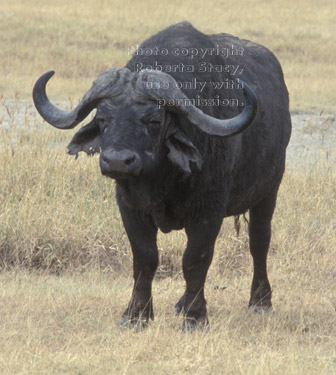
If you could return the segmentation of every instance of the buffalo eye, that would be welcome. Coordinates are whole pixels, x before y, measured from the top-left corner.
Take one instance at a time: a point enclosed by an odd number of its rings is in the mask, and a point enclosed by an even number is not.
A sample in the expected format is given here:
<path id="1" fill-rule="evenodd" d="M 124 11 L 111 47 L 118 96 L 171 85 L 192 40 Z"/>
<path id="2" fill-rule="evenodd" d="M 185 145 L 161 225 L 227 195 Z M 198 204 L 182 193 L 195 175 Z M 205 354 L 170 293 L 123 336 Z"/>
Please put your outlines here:
<path id="1" fill-rule="evenodd" d="M 141 120 L 142 123 L 149 129 L 159 129 L 161 125 L 161 113 L 157 111 L 157 112 L 152 113 L 143 117 Z"/>
<path id="2" fill-rule="evenodd" d="M 159 119 L 151 119 L 148 121 L 148 125 L 149 124 L 155 127 L 156 127 L 160 126 L 161 122 L 161 120 Z"/>
<path id="3" fill-rule="evenodd" d="M 152 118 L 154 119 L 148 119 L 145 123 L 144 121 L 145 129 L 146 127 L 148 133 L 155 138 L 156 138 L 159 136 L 161 128 L 161 120 L 156 118 Z"/>
<path id="4" fill-rule="evenodd" d="M 104 133 L 106 131 L 108 122 L 107 122 L 105 118 L 101 117 L 97 117 L 96 120 L 97 123 L 99 127 L 101 133 Z"/>

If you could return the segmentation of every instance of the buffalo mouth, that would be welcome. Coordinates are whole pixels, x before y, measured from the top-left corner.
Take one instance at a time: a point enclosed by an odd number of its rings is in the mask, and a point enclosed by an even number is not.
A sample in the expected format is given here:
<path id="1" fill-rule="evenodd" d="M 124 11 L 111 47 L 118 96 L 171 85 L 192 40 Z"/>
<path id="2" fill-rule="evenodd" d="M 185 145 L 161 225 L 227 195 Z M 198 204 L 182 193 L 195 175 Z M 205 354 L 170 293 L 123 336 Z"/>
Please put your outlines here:
<path id="1" fill-rule="evenodd" d="M 128 180 L 135 176 L 133 176 L 127 173 L 120 172 L 116 171 L 112 172 L 113 171 L 107 172 L 109 171 L 102 171 L 101 169 L 101 173 L 106 177 L 117 180 Z"/>

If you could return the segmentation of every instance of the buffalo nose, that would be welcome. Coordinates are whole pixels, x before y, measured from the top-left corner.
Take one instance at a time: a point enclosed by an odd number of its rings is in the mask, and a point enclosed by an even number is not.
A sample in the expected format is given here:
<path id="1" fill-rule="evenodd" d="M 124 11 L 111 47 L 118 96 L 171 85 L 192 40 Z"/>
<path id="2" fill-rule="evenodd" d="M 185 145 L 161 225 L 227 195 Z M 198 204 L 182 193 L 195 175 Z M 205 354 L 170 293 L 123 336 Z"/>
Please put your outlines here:
<path id="1" fill-rule="evenodd" d="M 140 157 L 136 152 L 129 150 L 116 151 L 112 150 L 106 150 L 101 153 L 100 160 L 100 165 L 102 173 L 111 175 L 116 174 L 124 174 L 137 176 L 140 172 L 141 168 L 141 161 Z"/>

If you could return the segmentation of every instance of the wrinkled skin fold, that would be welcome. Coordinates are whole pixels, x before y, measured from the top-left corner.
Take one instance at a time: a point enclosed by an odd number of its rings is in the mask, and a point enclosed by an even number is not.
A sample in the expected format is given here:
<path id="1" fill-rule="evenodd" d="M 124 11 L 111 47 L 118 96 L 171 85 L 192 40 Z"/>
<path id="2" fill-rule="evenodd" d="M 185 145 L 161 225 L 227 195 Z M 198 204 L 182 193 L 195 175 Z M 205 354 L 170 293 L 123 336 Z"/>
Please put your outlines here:
<path id="1" fill-rule="evenodd" d="M 111 69 L 101 73 L 75 109 L 65 112 L 52 104 L 46 95 L 46 85 L 55 72 L 47 72 L 38 79 L 33 90 L 33 98 L 37 110 L 46 121 L 58 129 L 71 129 L 78 125 L 95 109 L 96 113 L 92 121 L 80 128 L 68 145 L 69 154 L 77 156 L 82 151 L 90 155 L 100 152 L 99 163 L 102 174 L 115 180 L 117 199 L 123 223 L 132 248 L 134 285 L 130 301 L 122 316 L 121 326 L 142 330 L 154 316 L 152 284 L 159 261 L 157 242 L 158 229 L 165 233 L 184 228 L 188 239 L 182 262 L 186 290 L 175 306 L 175 311 L 184 315 L 183 330 L 207 329 L 209 324 L 204 290 L 207 273 L 212 260 L 217 236 L 224 218 L 249 212 L 249 242 L 254 268 L 249 305 L 252 312 L 268 311 L 271 307 L 271 288 L 267 273 L 267 257 L 271 236 L 271 222 L 276 203 L 277 193 L 285 167 L 286 150 L 291 131 L 288 96 L 280 64 L 272 53 L 260 45 L 225 34 L 205 35 L 185 22 L 172 26 L 147 39 L 139 48 L 143 50 L 158 47 L 166 49 L 169 53 L 161 59 L 161 64 L 167 66 L 193 66 L 190 70 L 159 71 L 137 70 L 138 66 L 150 66 L 157 62 L 154 57 L 136 53 L 123 68 Z M 208 66 L 241 66 L 240 82 L 234 89 L 216 89 L 210 82 L 226 82 L 232 78 L 229 72 L 210 70 L 201 72 L 196 69 L 204 61 L 200 56 L 176 55 L 172 51 L 196 47 L 200 50 L 236 47 L 245 53 L 224 57 L 213 54 L 205 58 Z M 218 96 L 238 105 L 200 105 L 202 100 L 209 103 Z M 193 88 L 191 82 L 201 82 L 203 89 Z"/>

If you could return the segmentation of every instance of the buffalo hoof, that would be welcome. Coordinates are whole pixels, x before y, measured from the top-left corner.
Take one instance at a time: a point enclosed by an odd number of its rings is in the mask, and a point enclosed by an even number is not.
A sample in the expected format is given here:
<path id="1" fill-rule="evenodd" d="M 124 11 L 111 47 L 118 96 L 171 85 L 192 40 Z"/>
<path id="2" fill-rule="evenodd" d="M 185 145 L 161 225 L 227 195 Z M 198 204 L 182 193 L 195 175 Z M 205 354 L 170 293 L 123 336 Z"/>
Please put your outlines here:
<path id="1" fill-rule="evenodd" d="M 120 322 L 120 328 L 123 329 L 131 329 L 135 331 L 136 332 L 140 332 L 147 328 L 148 326 L 148 321 L 144 320 L 135 319 L 131 319 L 127 317 L 122 317 L 121 321 Z"/>
<path id="2" fill-rule="evenodd" d="M 178 315 L 182 313 L 184 313 L 185 296 L 185 293 L 179 300 L 176 304 L 174 310 L 176 315 Z"/>
<path id="3" fill-rule="evenodd" d="M 185 318 L 183 322 L 182 328 L 182 332 L 187 333 L 191 333 L 197 331 L 205 332 L 209 332 L 210 328 L 210 326 L 209 322 L 207 318 L 200 320 L 193 319 L 189 318 Z"/>
<path id="4" fill-rule="evenodd" d="M 182 306 L 180 306 L 176 305 L 174 309 L 175 315 L 179 315 L 184 312 L 184 310 Z"/>
<path id="5" fill-rule="evenodd" d="M 252 312 L 256 314 L 266 314 L 271 312 L 272 311 L 272 307 L 270 306 L 263 306 L 251 305 L 250 307 L 249 305 L 249 310 Z"/>

